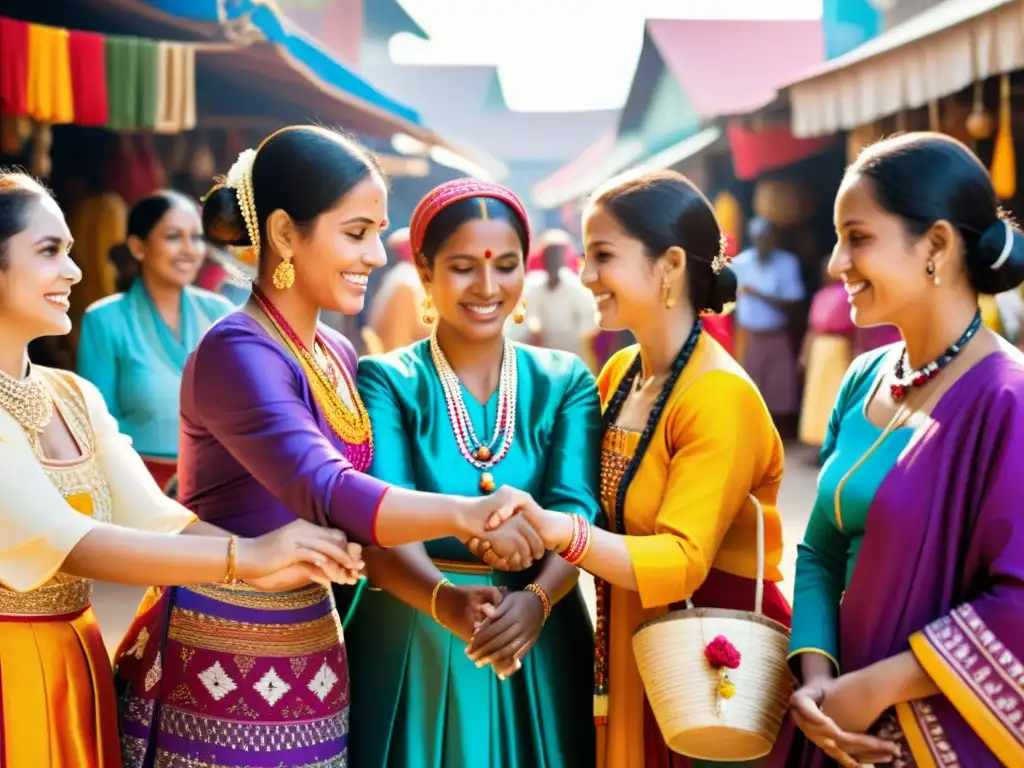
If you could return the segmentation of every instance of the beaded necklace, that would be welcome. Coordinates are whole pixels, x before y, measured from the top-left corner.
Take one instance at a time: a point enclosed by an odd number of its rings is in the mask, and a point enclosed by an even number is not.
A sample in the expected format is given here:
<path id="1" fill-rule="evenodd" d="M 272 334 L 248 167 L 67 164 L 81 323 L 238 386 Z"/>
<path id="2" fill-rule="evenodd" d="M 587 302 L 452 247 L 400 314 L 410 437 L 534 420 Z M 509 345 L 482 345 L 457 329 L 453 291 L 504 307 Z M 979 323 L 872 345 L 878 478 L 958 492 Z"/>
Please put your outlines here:
<path id="1" fill-rule="evenodd" d="M 334 367 L 334 376 L 325 371 L 285 319 L 255 284 L 252 289 L 252 296 L 256 305 L 268 319 L 281 336 L 287 347 L 298 360 L 309 382 L 315 398 L 332 430 L 349 448 L 345 453 L 347 459 L 359 472 L 368 469 L 373 455 L 373 440 L 370 420 L 356 387 L 344 365 L 337 361 L 319 335 L 314 342 L 314 350 L 319 345 L 319 352 L 330 367 Z M 354 408 L 348 407 L 338 394 L 337 375 L 339 371 L 344 381 Z"/>
<path id="2" fill-rule="evenodd" d="M 495 488 L 495 482 L 491 471 L 508 453 L 513 442 L 515 430 L 518 372 L 515 348 L 509 340 L 505 339 L 501 366 L 499 375 L 498 404 L 494 429 L 489 442 L 483 443 L 477 436 L 463 399 L 460 381 L 437 342 L 436 328 L 428 340 L 432 360 L 441 382 L 452 430 L 461 454 L 471 464 L 482 472 L 479 483 L 480 490 L 484 493 L 491 493 Z"/>
<path id="3" fill-rule="evenodd" d="M 698 318 L 694 324 L 686 341 L 672 364 L 667 378 L 652 408 L 635 450 L 620 479 L 615 495 L 614 524 L 613 531 L 623 535 L 626 531 L 624 516 L 625 501 L 628 489 L 652 440 L 668 400 L 680 376 L 691 358 L 702 331 L 702 321 Z M 603 580 L 595 577 L 597 618 L 595 630 L 594 689 L 594 702 L 595 722 L 599 725 L 607 723 L 608 705 L 608 654 L 609 642 L 608 621 L 611 593 L 609 584 Z M 620 382 L 605 411 L 604 418 L 605 432 L 614 425 L 628 396 L 633 390 L 635 380 L 640 377 L 642 366 L 639 353 Z"/>
<path id="4" fill-rule="evenodd" d="M 906 369 L 907 359 L 907 351 L 905 346 L 896 364 L 894 372 L 898 383 L 890 385 L 890 393 L 893 401 L 898 403 L 903 401 L 912 390 L 922 386 L 932 379 L 956 357 L 967 343 L 976 335 L 981 325 L 981 313 L 979 309 L 965 331 L 942 355 L 918 369 L 907 373 Z"/>
<path id="5" fill-rule="evenodd" d="M 0 407 L 7 411 L 24 430 L 33 446 L 37 443 L 42 432 L 52 419 L 54 414 L 54 404 L 52 396 L 44 384 L 30 372 L 22 381 L 0 371 Z"/>

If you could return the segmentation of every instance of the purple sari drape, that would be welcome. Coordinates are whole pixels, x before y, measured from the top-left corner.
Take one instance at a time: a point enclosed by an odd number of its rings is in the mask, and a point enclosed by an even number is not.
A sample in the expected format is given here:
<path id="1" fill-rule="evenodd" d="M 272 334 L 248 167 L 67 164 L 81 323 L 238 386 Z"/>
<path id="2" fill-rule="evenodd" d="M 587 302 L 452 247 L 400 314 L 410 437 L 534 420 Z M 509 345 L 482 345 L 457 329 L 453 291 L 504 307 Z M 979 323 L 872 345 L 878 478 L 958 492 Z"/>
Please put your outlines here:
<path id="1" fill-rule="evenodd" d="M 882 724 L 882 734 L 899 739 L 914 759 L 901 765 L 973 768 L 1024 764 L 1024 450 L 1024 365 L 1019 357 L 1001 351 L 982 360 L 956 382 L 935 406 L 930 418 L 881 485 L 869 510 L 864 540 L 840 614 L 840 652 L 843 671 L 860 669 L 910 648 L 943 694 L 897 707 L 898 718 Z"/>

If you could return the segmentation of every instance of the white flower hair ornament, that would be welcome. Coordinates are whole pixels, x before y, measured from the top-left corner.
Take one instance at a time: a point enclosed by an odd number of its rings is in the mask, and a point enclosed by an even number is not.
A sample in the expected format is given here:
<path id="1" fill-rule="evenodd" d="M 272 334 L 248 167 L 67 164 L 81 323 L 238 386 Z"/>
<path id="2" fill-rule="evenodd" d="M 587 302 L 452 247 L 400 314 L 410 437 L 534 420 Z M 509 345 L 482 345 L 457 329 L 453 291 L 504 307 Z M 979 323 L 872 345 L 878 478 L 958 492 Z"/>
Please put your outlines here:
<path id="1" fill-rule="evenodd" d="M 235 192 L 246 227 L 254 259 L 258 259 L 260 254 L 260 235 L 252 179 L 252 171 L 256 157 L 257 151 L 250 148 L 241 152 L 225 178 L 224 185 Z"/>

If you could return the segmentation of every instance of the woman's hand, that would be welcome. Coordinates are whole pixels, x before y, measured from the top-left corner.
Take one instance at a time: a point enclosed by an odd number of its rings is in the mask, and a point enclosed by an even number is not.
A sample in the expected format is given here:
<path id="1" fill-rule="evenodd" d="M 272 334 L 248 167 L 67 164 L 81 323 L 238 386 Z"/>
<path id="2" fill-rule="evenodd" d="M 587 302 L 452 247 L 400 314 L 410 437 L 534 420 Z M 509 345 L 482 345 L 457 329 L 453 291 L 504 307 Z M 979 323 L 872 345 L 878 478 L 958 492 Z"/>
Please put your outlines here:
<path id="1" fill-rule="evenodd" d="M 545 621 L 543 605 L 536 595 L 526 590 L 507 595 L 494 612 L 480 625 L 466 650 L 467 656 L 479 666 L 491 665 L 502 679 L 521 669 L 520 661 L 537 641 Z"/>
<path id="2" fill-rule="evenodd" d="M 499 561 L 505 561 L 512 570 L 520 570 L 545 554 L 544 542 L 525 517 L 517 513 L 528 508 L 540 509 L 530 495 L 509 486 L 503 486 L 494 493 L 471 501 L 460 518 L 460 529 L 465 532 L 462 540 L 467 542 L 476 539 Z M 502 521 L 497 525 L 488 527 L 488 521 L 493 518 Z"/>
<path id="3" fill-rule="evenodd" d="M 884 764 L 892 762 L 899 754 L 899 747 L 892 742 L 859 733 L 853 733 L 843 729 L 830 717 L 822 711 L 822 705 L 835 697 L 840 699 L 839 707 L 844 708 L 848 703 L 843 701 L 850 695 L 849 689 L 844 693 L 841 685 L 836 693 L 836 685 L 841 678 L 816 677 L 809 680 L 791 696 L 790 702 L 792 719 L 808 738 L 834 760 L 845 768 L 858 768 L 863 764 Z"/>
<path id="4" fill-rule="evenodd" d="M 260 582 L 261 578 L 278 574 L 300 564 L 313 566 L 312 570 L 304 571 L 316 582 L 332 581 L 343 584 L 354 584 L 363 574 L 362 546 L 347 541 L 345 534 L 339 530 L 324 528 L 298 519 L 257 539 L 238 539 L 236 559 L 236 576 L 249 583 Z M 290 583 L 298 578 L 296 569 L 276 577 L 276 583 Z"/>
<path id="5" fill-rule="evenodd" d="M 560 551 L 569 545 L 572 534 L 572 519 L 566 514 L 545 510 L 526 494 L 528 501 L 516 506 L 504 505 L 495 510 L 487 520 L 486 526 L 489 532 L 486 536 L 491 536 L 496 529 L 500 530 L 514 516 L 523 516 L 540 536 L 546 550 Z"/>
<path id="6" fill-rule="evenodd" d="M 490 611 L 498 607 L 504 597 L 504 589 L 491 586 L 463 586 L 445 585 L 438 592 L 436 605 L 437 617 L 444 626 L 465 642 L 469 643 L 477 627 L 483 622 Z"/>

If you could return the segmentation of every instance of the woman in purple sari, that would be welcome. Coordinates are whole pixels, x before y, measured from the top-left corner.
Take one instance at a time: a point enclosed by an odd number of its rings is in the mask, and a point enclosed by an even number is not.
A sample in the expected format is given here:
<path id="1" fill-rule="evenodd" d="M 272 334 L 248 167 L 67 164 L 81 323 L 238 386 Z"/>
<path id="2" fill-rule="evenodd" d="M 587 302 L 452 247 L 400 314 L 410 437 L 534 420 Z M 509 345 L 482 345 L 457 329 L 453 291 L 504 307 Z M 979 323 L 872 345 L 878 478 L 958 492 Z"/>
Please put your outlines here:
<path id="1" fill-rule="evenodd" d="M 1024 765 L 1024 416 L 1024 364 L 1020 353 L 981 325 L 977 295 L 1005 291 L 1024 282 L 1024 236 L 1000 210 L 986 169 L 963 144 L 939 134 L 917 133 L 886 140 L 866 150 L 847 172 L 834 207 L 838 239 L 830 270 L 846 284 L 854 320 L 860 327 L 888 323 L 900 328 L 904 342 L 862 354 L 848 372 L 831 418 L 816 503 L 798 556 L 792 641 L 794 670 L 804 683 L 792 698 L 794 719 L 818 749 L 807 751 L 804 764 L 827 764 L 825 755 L 847 767 L 865 763 L 966 768 Z"/>
<path id="2" fill-rule="evenodd" d="M 225 180 L 205 200 L 204 228 L 216 244 L 252 248 L 261 265 L 250 303 L 211 327 L 187 362 L 181 384 L 180 501 L 199 517 L 240 535 L 274 530 L 298 517 L 346 531 L 351 541 L 385 547 L 448 536 L 489 538 L 492 555 L 517 568 L 543 555 L 543 543 L 520 516 L 512 527 L 484 534 L 484 521 L 491 512 L 521 507 L 530 497 L 509 489 L 475 499 L 397 489 L 364 474 L 374 454 L 370 422 L 354 384 L 355 355 L 351 342 L 318 322 L 321 309 L 350 314 L 361 311 L 369 273 L 385 261 L 380 235 L 386 224 L 387 185 L 372 156 L 359 144 L 337 133 L 313 127 L 294 127 L 272 134 L 257 150 L 244 152 Z M 204 585 L 151 592 L 117 655 L 125 768 L 223 768 L 271 766 L 341 768 L 347 764 L 349 695 L 347 658 L 330 590 L 299 578 L 284 591 L 262 594 L 242 584 Z"/>

